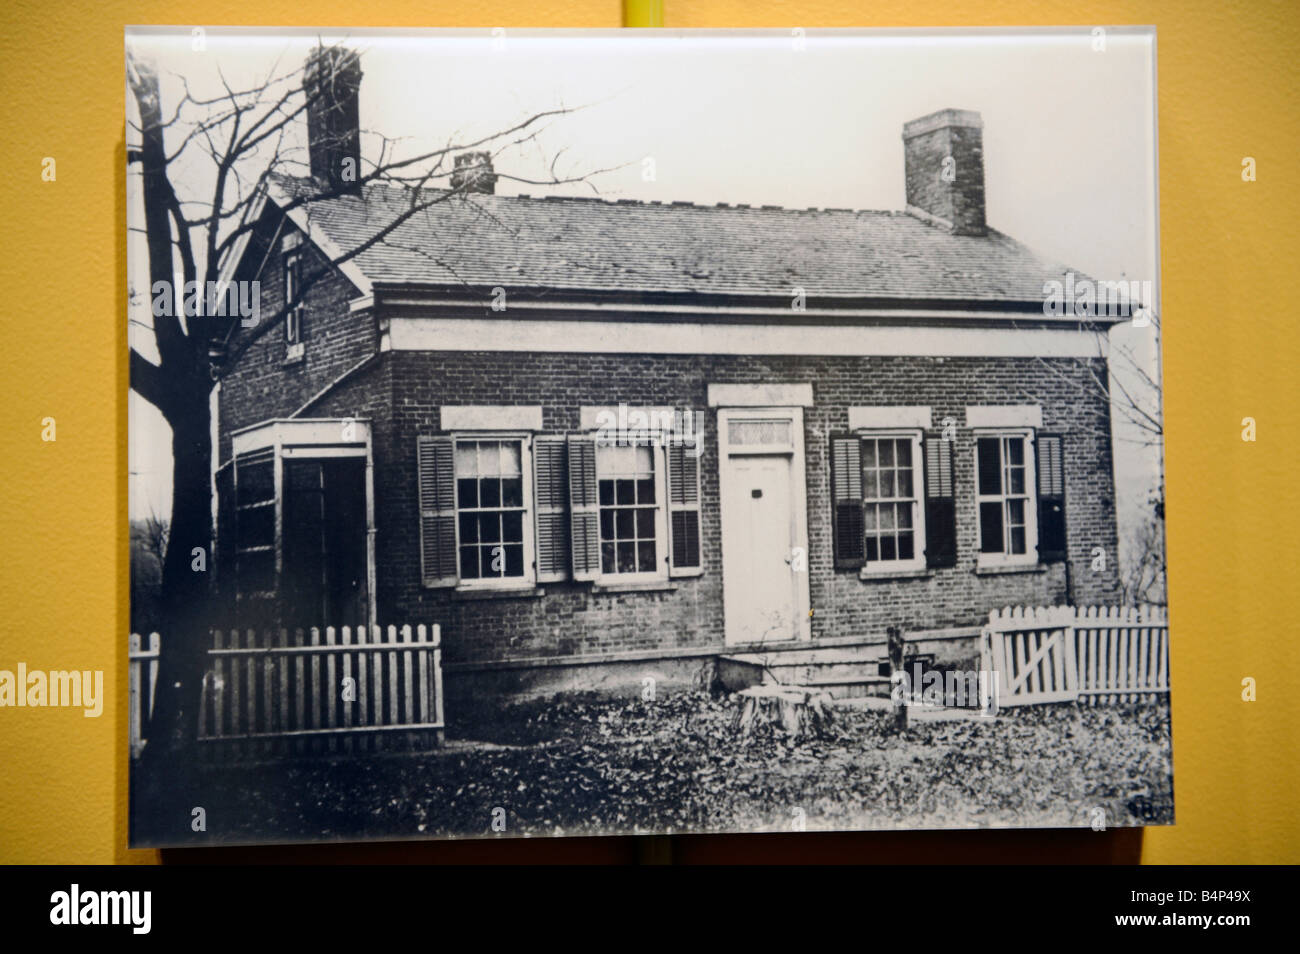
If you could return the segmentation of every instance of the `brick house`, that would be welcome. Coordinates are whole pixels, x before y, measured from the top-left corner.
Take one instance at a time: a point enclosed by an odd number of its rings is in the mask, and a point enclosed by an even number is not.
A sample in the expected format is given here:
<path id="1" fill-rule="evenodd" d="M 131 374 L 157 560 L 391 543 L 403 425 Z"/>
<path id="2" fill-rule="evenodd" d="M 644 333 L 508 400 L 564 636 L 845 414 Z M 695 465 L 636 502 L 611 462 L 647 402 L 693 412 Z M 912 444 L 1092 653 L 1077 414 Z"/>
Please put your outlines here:
<path id="1" fill-rule="evenodd" d="M 918 652 L 946 660 L 974 657 L 976 628 L 991 608 L 1010 604 L 1109 603 L 1117 599 L 1115 494 L 1108 405 L 1085 382 L 1107 379 L 1105 320 L 1045 315 L 1044 285 L 1068 274 L 985 224 L 981 118 L 950 108 L 905 124 L 906 210 L 897 213 L 498 195 L 486 153 L 459 157 L 451 195 L 334 269 L 327 265 L 394 219 L 408 194 L 376 183 L 351 189 L 332 172 L 358 158 L 357 70 L 308 113 L 312 179 L 273 178 L 256 232 L 228 258 L 225 278 L 261 281 L 263 311 L 274 311 L 304 275 L 326 270 L 291 317 L 228 361 L 214 393 L 218 578 L 234 615 L 292 626 L 440 622 L 450 704 L 470 694 L 690 677 L 724 657 L 742 662 L 782 652 L 862 665 L 843 680 L 869 680 L 888 625 L 902 625 Z M 326 184 L 350 193 L 283 212 L 293 197 Z M 234 328 L 227 350 L 233 356 L 247 330 Z"/>

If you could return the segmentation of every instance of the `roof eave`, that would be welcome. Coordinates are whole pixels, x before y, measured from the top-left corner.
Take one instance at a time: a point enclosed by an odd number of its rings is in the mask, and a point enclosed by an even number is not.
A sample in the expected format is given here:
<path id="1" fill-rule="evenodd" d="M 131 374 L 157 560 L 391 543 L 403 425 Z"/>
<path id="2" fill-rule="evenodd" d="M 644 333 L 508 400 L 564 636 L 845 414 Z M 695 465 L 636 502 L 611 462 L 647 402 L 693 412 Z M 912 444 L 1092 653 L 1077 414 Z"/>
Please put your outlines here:
<path id="1" fill-rule="evenodd" d="M 625 292 L 602 290 L 374 281 L 373 285 L 375 310 L 386 313 L 437 310 L 464 313 L 468 308 L 488 315 L 501 313 L 493 307 L 497 288 L 505 288 L 507 308 L 539 313 L 570 312 L 651 316 L 702 312 L 719 321 L 747 321 L 760 317 L 786 319 L 792 323 L 819 322 L 944 324 L 949 323 L 1020 323 L 1036 326 L 1103 328 L 1129 319 L 1127 315 L 1055 316 L 1046 313 L 1042 299 L 943 297 L 917 298 L 810 295 L 795 309 L 790 295 L 688 292 Z"/>

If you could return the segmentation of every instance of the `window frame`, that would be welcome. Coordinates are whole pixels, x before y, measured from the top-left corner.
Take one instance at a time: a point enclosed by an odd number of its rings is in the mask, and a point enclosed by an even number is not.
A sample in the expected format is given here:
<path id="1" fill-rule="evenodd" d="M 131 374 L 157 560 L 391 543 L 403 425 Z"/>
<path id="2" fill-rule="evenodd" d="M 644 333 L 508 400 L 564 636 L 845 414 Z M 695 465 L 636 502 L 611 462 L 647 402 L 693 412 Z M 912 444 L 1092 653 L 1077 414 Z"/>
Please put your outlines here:
<path id="1" fill-rule="evenodd" d="M 520 448 L 522 495 L 523 575 L 517 576 L 467 578 L 462 575 L 460 559 L 461 546 L 460 525 L 461 509 L 458 490 L 454 491 L 456 588 L 463 590 L 504 590 L 535 587 L 536 583 L 532 439 L 532 433 L 524 431 L 504 431 L 474 430 L 449 432 L 448 436 L 452 439 L 453 471 L 453 487 L 459 478 L 455 470 L 455 455 L 459 442 L 519 442 Z"/>
<path id="2" fill-rule="evenodd" d="M 910 439 L 912 447 L 912 470 L 913 474 L 912 503 L 913 557 L 907 560 L 873 561 L 866 558 L 866 536 L 865 513 L 868 502 L 864 478 L 862 496 L 864 535 L 862 576 L 888 576 L 927 570 L 926 546 L 924 447 L 924 433 L 922 429 L 904 428 L 872 428 L 853 431 L 859 439 L 860 461 L 866 459 L 861 444 L 869 439 Z M 887 498 L 872 498 L 873 503 L 890 502 Z M 892 502 L 896 503 L 903 498 L 892 498 Z"/>
<path id="3" fill-rule="evenodd" d="M 671 545 L 668 534 L 668 523 L 667 450 L 662 439 L 655 434 L 645 440 L 649 447 L 654 468 L 655 504 L 654 522 L 656 551 L 655 570 L 651 572 L 639 571 L 633 573 L 605 572 L 603 568 L 603 551 L 601 558 L 601 569 L 594 582 L 605 585 L 668 582 L 670 573 Z M 602 478 L 601 463 L 601 450 L 629 445 L 622 443 L 603 443 L 597 438 L 595 444 L 597 499 L 597 531 L 602 549 L 605 542 L 600 516 L 604 506 L 599 503 L 599 486 Z"/>
<path id="4" fill-rule="evenodd" d="M 1032 566 L 1039 564 L 1038 545 L 1038 509 L 1037 466 L 1035 451 L 1035 429 L 1030 427 L 976 428 L 973 451 L 977 568 L 992 568 Z M 980 488 L 980 438 L 997 438 L 999 442 L 999 481 L 1002 491 L 998 494 L 983 494 Z M 1004 441 L 1010 438 L 1022 439 L 1024 449 L 1025 492 L 1021 494 L 1009 494 L 1005 485 L 1006 462 Z M 1001 502 L 1003 538 L 1003 550 L 999 553 L 983 551 L 981 504 L 994 501 Z M 1025 502 L 1025 554 L 1013 554 L 1008 552 L 1010 537 L 1007 519 L 1006 500 L 1023 498 Z"/>
<path id="5" fill-rule="evenodd" d="M 301 246 L 295 246 L 283 252 L 284 276 L 284 303 L 287 307 L 294 295 L 299 292 L 301 284 L 301 270 L 303 254 Z M 298 305 L 286 311 L 285 318 L 285 341 L 291 357 L 301 352 L 303 343 L 302 330 L 302 316 L 304 305 L 301 301 Z"/>

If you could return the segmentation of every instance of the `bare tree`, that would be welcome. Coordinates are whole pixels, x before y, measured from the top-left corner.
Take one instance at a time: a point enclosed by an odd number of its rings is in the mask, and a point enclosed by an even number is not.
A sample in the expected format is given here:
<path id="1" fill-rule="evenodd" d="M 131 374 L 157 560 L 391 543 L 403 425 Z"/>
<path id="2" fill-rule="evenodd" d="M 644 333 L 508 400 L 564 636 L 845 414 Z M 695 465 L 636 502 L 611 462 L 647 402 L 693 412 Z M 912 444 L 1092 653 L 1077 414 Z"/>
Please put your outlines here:
<path id="1" fill-rule="evenodd" d="M 209 395 L 223 363 L 234 360 L 293 311 L 319 281 L 344 262 L 391 237 L 406 221 L 438 204 L 467 196 L 474 170 L 461 167 L 452 179 L 454 156 L 473 149 L 493 157 L 508 148 L 528 144 L 540 149 L 538 135 L 553 120 L 574 110 L 564 107 L 536 113 L 494 134 L 463 142 L 451 141 L 408 158 L 397 158 L 397 141 L 369 131 L 379 156 L 356 173 L 347 191 L 322 181 L 288 199 L 283 212 L 333 199 L 374 182 L 402 189 L 406 200 L 395 217 L 376 222 L 374 232 L 302 277 L 295 295 L 222 351 L 227 325 L 209 318 L 155 313 L 147 324 L 158 355 L 157 363 L 133 348 L 130 353 L 130 387 L 160 411 L 172 430 L 172 500 L 168 542 L 162 560 L 163 615 L 167 629 L 149 738 L 171 750 L 196 739 L 199 690 L 204 668 L 210 589 L 200 552 L 206 553 L 212 538 L 210 487 L 211 452 Z M 330 72 L 304 87 L 304 67 L 282 71 L 276 65 L 264 79 L 246 88 L 233 88 L 221 73 L 222 93 L 209 98 L 195 95 L 184 76 L 176 103 L 165 105 L 157 67 L 128 49 L 127 79 L 135 114 L 128 118 L 128 174 L 138 175 L 151 292 L 218 283 L 223 263 L 245 236 L 259 226 L 258 211 L 273 174 L 301 174 L 307 166 L 296 156 L 291 131 L 335 79 L 356 68 L 360 54 L 340 46 L 322 47 L 314 61 Z M 552 159 L 547 179 L 496 176 L 547 187 L 586 182 L 603 169 L 572 176 L 558 174 Z M 196 162 L 205 174 L 192 173 Z"/>
<path id="2" fill-rule="evenodd" d="M 1137 522 L 1125 530 L 1120 567 L 1121 595 L 1126 605 L 1146 604 L 1165 605 L 1165 577 L 1162 389 L 1159 372 L 1127 345 L 1116 342 L 1106 331 L 1096 329 L 1098 358 L 1109 355 L 1106 374 L 1099 373 L 1096 364 L 1084 364 L 1079 374 L 1069 374 L 1057 363 L 1038 357 L 1036 362 L 1056 380 L 1086 400 L 1085 406 L 1105 406 L 1108 412 L 1081 424 L 1082 429 L 1104 439 L 1132 443 L 1152 451 L 1157 462 L 1157 473 Z M 1139 307 L 1137 302 L 1134 313 L 1153 334 L 1153 353 L 1158 357 L 1160 344 L 1160 319 L 1153 309 Z"/>
<path id="3" fill-rule="evenodd" d="M 156 561 L 159 567 L 163 565 L 166 555 L 169 532 L 169 525 L 168 521 L 152 513 L 141 522 L 141 534 L 144 545 L 147 551 Z"/>
<path id="4" fill-rule="evenodd" d="M 1125 605 L 1143 605 L 1165 606 L 1167 602 L 1165 563 L 1164 507 L 1163 488 L 1157 488 L 1148 498 L 1148 511 L 1144 513 L 1143 518 L 1128 534 L 1126 555 L 1121 564 L 1121 587 Z"/>
<path id="5" fill-rule="evenodd" d="M 167 521 L 152 513 L 143 519 L 130 521 L 130 562 L 131 626 L 133 632 L 144 633 L 155 631 L 159 626 L 157 609 L 160 603 L 162 566 L 164 561 L 168 529 Z"/>

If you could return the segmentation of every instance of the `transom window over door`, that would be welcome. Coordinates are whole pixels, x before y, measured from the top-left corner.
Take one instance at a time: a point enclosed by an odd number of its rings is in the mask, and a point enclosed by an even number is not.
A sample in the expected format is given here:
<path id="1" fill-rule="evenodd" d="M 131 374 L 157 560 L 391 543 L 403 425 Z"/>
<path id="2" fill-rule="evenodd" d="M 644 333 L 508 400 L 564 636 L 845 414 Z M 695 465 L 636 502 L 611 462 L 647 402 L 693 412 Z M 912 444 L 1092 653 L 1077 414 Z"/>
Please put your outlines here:
<path id="1" fill-rule="evenodd" d="M 788 419 L 737 418 L 728 421 L 728 445 L 733 448 L 780 448 L 792 446 L 793 440 L 793 422 Z"/>
<path id="2" fill-rule="evenodd" d="M 661 574 L 663 569 L 659 561 L 660 513 L 656 449 L 648 445 L 630 446 L 596 444 L 596 465 L 598 480 L 601 562 L 602 575 Z"/>
<path id="3" fill-rule="evenodd" d="M 463 439 L 455 442 L 455 466 L 459 565 L 461 579 L 465 581 L 522 578 L 525 574 L 524 544 L 525 534 L 525 514 L 522 445 L 521 440 L 497 440 Z"/>
<path id="4" fill-rule="evenodd" d="M 980 562 L 986 564 L 1036 562 L 1037 530 L 1032 496 L 1034 483 L 1032 445 L 1026 433 L 981 436 L 977 440 L 977 492 L 980 540 Z"/>
<path id="5" fill-rule="evenodd" d="M 920 567 L 923 559 L 922 547 L 918 545 L 919 495 L 917 436 L 864 436 L 861 446 L 866 565 L 868 570 L 873 568 L 908 569 Z"/>

